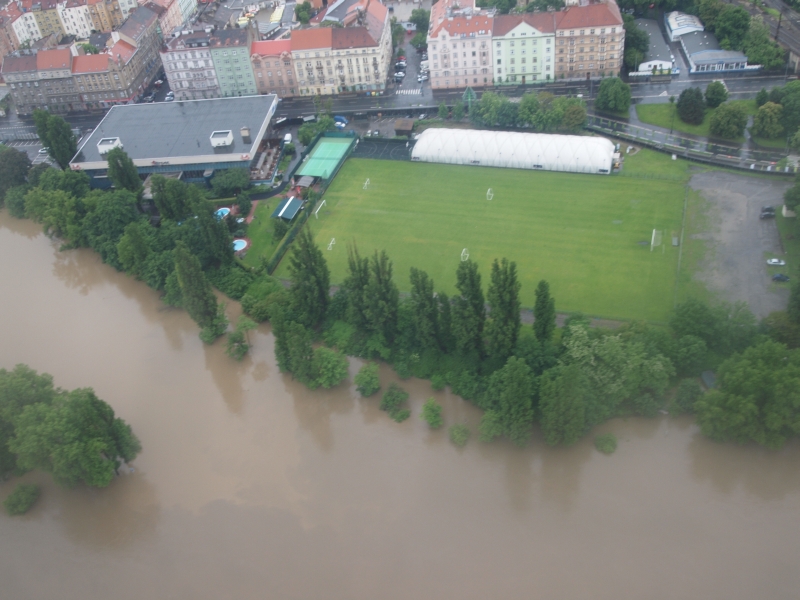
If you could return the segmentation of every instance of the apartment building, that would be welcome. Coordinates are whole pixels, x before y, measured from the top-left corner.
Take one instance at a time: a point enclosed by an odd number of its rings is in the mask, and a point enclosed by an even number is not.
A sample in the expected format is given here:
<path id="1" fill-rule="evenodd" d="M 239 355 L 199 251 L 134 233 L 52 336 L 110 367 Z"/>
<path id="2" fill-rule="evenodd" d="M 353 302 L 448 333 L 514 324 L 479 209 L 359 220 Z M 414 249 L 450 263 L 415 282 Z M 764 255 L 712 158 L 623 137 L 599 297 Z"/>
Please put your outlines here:
<path id="1" fill-rule="evenodd" d="M 19 46 L 19 42 L 13 26 L 15 20 L 22 14 L 18 7 L 13 2 L 9 2 L 6 6 L 0 9 L 0 56 L 4 56 L 16 50 Z"/>
<path id="2" fill-rule="evenodd" d="M 140 0 L 140 5 L 145 6 L 158 13 L 159 22 L 162 33 L 162 37 L 165 39 L 183 24 L 184 20 L 181 13 L 179 0 Z M 155 6 L 159 6 L 158 10 Z"/>
<path id="3" fill-rule="evenodd" d="M 182 22 L 185 22 L 189 20 L 189 18 L 193 16 L 197 10 L 198 4 L 198 0 L 178 0 L 179 4 L 179 10 L 182 18 Z"/>
<path id="4" fill-rule="evenodd" d="M 564 79 L 590 79 L 618 75 L 621 69 L 624 50 L 624 31 L 622 18 L 619 9 L 613 0 L 602 2 L 570 5 L 556 14 L 556 77 Z"/>
<path id="5" fill-rule="evenodd" d="M 33 15 L 38 27 L 40 33 L 39 38 L 54 34 L 59 35 L 65 33 L 57 9 L 57 0 L 20 0 L 20 9 L 25 13 Z"/>
<path id="6" fill-rule="evenodd" d="M 534 82 L 552 80 L 555 75 L 554 67 L 555 45 L 555 12 L 541 12 L 518 15 L 502 15 L 494 17 L 493 34 L 493 63 L 495 85 L 523 85 Z"/>
<path id="7" fill-rule="evenodd" d="M 429 32 L 427 36 L 432 89 L 437 89 L 491 86 L 494 79 L 492 67 L 493 61 L 492 35 L 494 19 L 494 11 L 477 9 L 470 0 L 461 4 L 458 0 L 441 0 L 432 6 Z"/>
<path id="8" fill-rule="evenodd" d="M 333 73 L 332 50 L 332 34 L 333 28 L 326 27 L 296 30 L 291 33 L 291 49 L 292 61 L 295 71 L 299 95 L 330 95 L 338 92 L 338 85 Z"/>
<path id="9" fill-rule="evenodd" d="M 171 39 L 167 40 L 160 53 L 165 73 L 171 89 L 175 94 L 176 100 L 192 100 L 214 98 L 220 97 L 221 93 L 213 60 L 211 54 L 211 45 L 212 31 L 210 27 L 206 29 L 186 32 L 177 31 Z"/>
<path id="10" fill-rule="evenodd" d="M 125 20 L 117 0 L 87 0 L 89 11 L 93 24 L 93 29 L 100 31 L 111 31 L 120 25 Z"/>
<path id="11" fill-rule="evenodd" d="M 278 40 L 256 41 L 251 44 L 250 58 L 256 82 L 258 94 L 274 94 L 282 98 L 295 96 L 297 91 L 291 52 L 291 39 Z"/>
<path id="12" fill-rule="evenodd" d="M 2 68 L 3 77 L 11 89 L 10 93 L 20 114 L 30 114 L 36 108 L 46 109 L 55 112 L 65 112 L 74 108 L 79 99 L 72 78 L 72 53 L 69 47 L 37 51 L 23 50 L 4 58 Z"/>
<path id="13" fill-rule="evenodd" d="M 17 16 L 13 21 L 13 29 L 18 41 L 19 45 L 23 45 L 27 43 L 31 43 L 43 37 L 35 16 L 32 12 L 23 12 L 17 6 Z M 9 3 L 8 9 L 12 3 Z"/>
<path id="14" fill-rule="evenodd" d="M 93 31 L 93 24 L 88 5 L 87 0 L 68 0 L 57 5 L 57 10 L 65 33 L 76 36 L 80 39 L 88 39 Z"/>
<path id="15" fill-rule="evenodd" d="M 216 68 L 216 75 L 219 86 L 219 93 L 221 97 L 228 97 L 253 95 L 258 93 L 254 75 L 250 60 L 250 46 L 256 35 L 256 30 L 250 26 L 240 29 L 228 29 L 214 31 L 211 37 L 209 46 L 212 60 Z"/>

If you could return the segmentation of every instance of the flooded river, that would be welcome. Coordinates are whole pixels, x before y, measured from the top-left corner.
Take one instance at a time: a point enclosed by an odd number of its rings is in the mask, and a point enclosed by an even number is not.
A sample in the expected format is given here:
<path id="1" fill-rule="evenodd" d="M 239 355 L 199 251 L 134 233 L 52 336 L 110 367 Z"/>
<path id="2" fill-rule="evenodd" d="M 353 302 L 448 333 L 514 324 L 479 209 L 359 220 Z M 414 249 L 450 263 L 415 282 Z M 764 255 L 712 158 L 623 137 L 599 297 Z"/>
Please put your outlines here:
<path id="1" fill-rule="evenodd" d="M 538 438 L 525 449 L 473 440 L 461 451 L 448 442 L 445 431 L 432 432 L 418 419 L 422 402 L 432 394 L 442 401 L 447 425 L 466 421 L 475 431 L 479 411 L 445 392 L 433 394 L 428 383 L 410 379 L 401 384 L 411 393 L 412 418 L 398 425 L 377 409 L 378 399 L 361 399 L 350 385 L 331 391 L 309 391 L 278 372 L 268 325 L 254 333 L 254 353 L 239 365 L 224 356 L 222 344 L 204 347 L 187 313 L 164 308 L 153 291 L 106 266 L 90 251 L 61 252 L 33 223 L 0 215 L 0 366 L 7 368 L 21 362 L 54 375 L 56 384 L 69 389 L 90 385 L 131 425 L 144 446 L 133 473 L 121 476 L 107 490 L 61 489 L 40 472 L 24 478 L 43 483 L 43 497 L 30 514 L 12 519 L 0 513 L 0 598 L 6 600 L 141 599 L 517 599 L 796 599 L 800 588 L 800 443 L 776 453 L 750 446 L 717 445 L 701 437 L 691 419 L 617 420 L 598 429 L 617 433 L 620 447 L 611 457 L 599 454 L 589 438 L 570 448 L 548 448 Z M 4 483 L 0 495 L 5 497 L 14 484 Z M 393 377 L 383 370 L 384 385 Z M 361 363 L 351 362 L 351 376 Z"/>

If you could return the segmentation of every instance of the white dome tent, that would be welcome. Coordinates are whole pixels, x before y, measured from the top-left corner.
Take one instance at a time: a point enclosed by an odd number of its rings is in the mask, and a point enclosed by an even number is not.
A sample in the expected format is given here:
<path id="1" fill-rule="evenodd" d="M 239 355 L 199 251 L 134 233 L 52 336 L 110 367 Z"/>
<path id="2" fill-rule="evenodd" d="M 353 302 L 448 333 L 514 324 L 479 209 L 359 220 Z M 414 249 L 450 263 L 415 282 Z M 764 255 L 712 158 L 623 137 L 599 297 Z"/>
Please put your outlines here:
<path id="1" fill-rule="evenodd" d="M 612 167 L 612 161 L 615 148 L 611 141 L 598 137 L 455 129 L 437 129 L 426 129 L 418 139 L 412 151 L 412 161 L 465 165 L 471 165 L 600 174 L 610 174 Z"/>

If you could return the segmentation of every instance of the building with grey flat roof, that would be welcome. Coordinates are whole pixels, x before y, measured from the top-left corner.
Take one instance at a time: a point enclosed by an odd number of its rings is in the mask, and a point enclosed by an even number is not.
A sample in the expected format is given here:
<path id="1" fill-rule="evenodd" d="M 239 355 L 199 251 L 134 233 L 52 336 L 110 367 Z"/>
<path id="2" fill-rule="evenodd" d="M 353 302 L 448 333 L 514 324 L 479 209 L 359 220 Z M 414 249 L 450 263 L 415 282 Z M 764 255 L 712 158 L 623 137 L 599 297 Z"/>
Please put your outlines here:
<path id="1" fill-rule="evenodd" d="M 689 64 L 689 73 L 716 71 L 732 71 L 755 70 L 760 69 L 758 65 L 748 66 L 747 57 L 744 53 L 737 51 L 731 51 L 722 49 L 714 35 L 704 31 L 697 31 L 680 36 L 680 42 Z"/>
<path id="2" fill-rule="evenodd" d="M 114 106 L 79 148 L 69 166 L 74 170 L 83 170 L 91 177 L 93 187 L 108 187 L 106 154 L 111 148 L 120 147 L 128 154 L 141 175 L 182 171 L 186 181 L 204 181 L 216 171 L 235 168 L 248 169 L 255 160 L 259 146 L 268 129 L 277 105 L 277 98 L 274 94 L 243 97 Z"/>
<path id="3" fill-rule="evenodd" d="M 638 28 L 647 33 L 649 41 L 649 45 L 647 53 L 638 67 L 637 74 L 647 74 L 655 72 L 673 72 L 677 73 L 677 70 L 673 71 L 674 61 L 674 57 L 668 46 L 657 21 L 649 19 L 636 19 L 635 23 Z"/>

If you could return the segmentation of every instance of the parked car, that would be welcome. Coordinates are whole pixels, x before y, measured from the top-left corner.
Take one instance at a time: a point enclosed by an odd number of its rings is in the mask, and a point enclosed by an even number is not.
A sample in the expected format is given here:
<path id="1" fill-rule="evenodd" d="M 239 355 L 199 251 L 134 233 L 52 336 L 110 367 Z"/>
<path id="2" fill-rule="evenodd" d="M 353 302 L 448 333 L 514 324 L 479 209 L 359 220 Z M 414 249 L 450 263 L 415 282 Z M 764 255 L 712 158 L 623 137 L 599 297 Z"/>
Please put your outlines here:
<path id="1" fill-rule="evenodd" d="M 405 71 L 407 66 L 406 63 L 396 63 L 395 65 L 395 69 L 398 71 Z"/>
<path id="2" fill-rule="evenodd" d="M 773 214 L 776 210 L 777 209 L 773 206 L 762 206 L 761 209 L 762 212 L 773 212 Z"/>
<path id="3" fill-rule="evenodd" d="M 767 260 L 767 264 L 770 266 L 785 266 L 785 261 L 780 259 L 774 258 L 772 258 Z"/>
<path id="4" fill-rule="evenodd" d="M 155 99 L 153 94 L 150 94 L 143 97 L 142 101 L 146 103 L 150 103 L 154 102 L 154 98 Z"/>
<path id="5" fill-rule="evenodd" d="M 777 274 L 773 275 L 772 280 L 778 282 L 787 282 L 790 280 L 789 276 L 788 276 L 784 274 Z"/>
<path id="6" fill-rule="evenodd" d="M 397 72 L 395 72 L 394 76 L 396 79 L 399 78 L 401 79 L 405 77 L 405 72 L 399 71 Z"/>
<path id="7" fill-rule="evenodd" d="M 164 84 L 163 80 L 159 79 L 152 84 L 156 87 L 160 87 Z"/>
<path id="8" fill-rule="evenodd" d="M 761 212 L 760 215 L 760 219 L 766 219 L 775 218 L 775 212 Z"/>
<path id="9" fill-rule="evenodd" d="M 49 152 L 49 148 L 45 147 L 39 149 L 38 154 L 43 155 L 47 155 Z"/>
<path id="10" fill-rule="evenodd" d="M 419 117 L 420 120 L 423 120 L 427 117 L 426 113 L 421 113 Z"/>
<path id="11" fill-rule="evenodd" d="M 421 83 L 428 80 L 429 78 L 430 77 L 426 74 L 421 74 L 417 76 L 417 81 Z"/>

